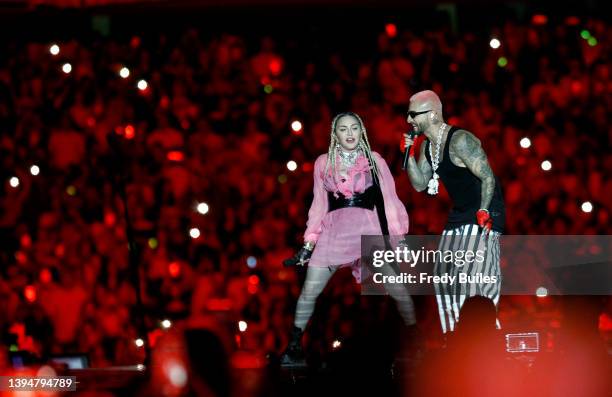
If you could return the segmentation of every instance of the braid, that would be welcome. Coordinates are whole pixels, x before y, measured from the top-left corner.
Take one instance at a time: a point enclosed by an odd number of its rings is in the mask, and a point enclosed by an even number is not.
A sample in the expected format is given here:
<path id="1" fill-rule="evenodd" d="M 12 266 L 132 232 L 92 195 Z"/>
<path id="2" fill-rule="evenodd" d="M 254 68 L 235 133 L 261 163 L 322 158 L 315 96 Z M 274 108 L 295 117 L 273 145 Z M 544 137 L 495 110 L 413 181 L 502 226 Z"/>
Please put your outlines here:
<path id="1" fill-rule="evenodd" d="M 337 121 L 340 117 L 336 116 L 333 121 L 332 124 L 330 136 L 330 144 L 328 149 L 328 153 L 326 165 L 324 175 L 327 176 L 327 174 L 331 169 L 332 177 L 335 184 L 336 182 L 336 158 L 337 154 L 336 149 L 338 143 L 337 138 L 335 134 L 335 129 Z"/>

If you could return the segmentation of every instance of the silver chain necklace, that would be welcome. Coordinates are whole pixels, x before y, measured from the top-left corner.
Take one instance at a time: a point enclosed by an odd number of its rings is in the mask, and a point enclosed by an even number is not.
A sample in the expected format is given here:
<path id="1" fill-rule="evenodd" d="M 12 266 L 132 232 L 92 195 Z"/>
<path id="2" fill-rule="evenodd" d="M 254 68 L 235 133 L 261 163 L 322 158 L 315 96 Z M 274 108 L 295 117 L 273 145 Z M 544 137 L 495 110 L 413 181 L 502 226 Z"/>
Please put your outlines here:
<path id="1" fill-rule="evenodd" d="M 340 157 L 342 164 L 345 168 L 349 168 L 353 166 L 354 165 L 359 153 L 358 149 L 351 152 L 346 152 L 339 148 L 338 153 Z"/>
<path id="2" fill-rule="evenodd" d="M 439 188 L 439 176 L 436 172 L 439 166 L 440 152 L 443 134 L 444 130 L 447 125 L 443 123 L 439 126 L 436 143 L 435 156 L 432 152 L 431 144 L 429 145 L 429 149 L 430 157 L 432 160 L 432 166 L 433 174 L 431 178 L 428 183 L 428 194 L 433 195 L 437 195 Z"/>

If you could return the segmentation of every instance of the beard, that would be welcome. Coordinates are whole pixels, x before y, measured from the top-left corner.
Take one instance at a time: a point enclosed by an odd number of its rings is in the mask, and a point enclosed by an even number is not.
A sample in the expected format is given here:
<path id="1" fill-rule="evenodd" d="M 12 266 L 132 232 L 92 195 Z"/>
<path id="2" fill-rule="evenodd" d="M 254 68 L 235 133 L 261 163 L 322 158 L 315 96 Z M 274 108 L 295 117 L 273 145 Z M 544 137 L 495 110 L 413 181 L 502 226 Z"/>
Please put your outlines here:
<path id="1" fill-rule="evenodd" d="M 419 136 L 423 134 L 425 130 L 425 129 L 421 124 L 415 123 L 416 124 L 411 124 L 412 126 L 412 134 L 415 136 Z"/>

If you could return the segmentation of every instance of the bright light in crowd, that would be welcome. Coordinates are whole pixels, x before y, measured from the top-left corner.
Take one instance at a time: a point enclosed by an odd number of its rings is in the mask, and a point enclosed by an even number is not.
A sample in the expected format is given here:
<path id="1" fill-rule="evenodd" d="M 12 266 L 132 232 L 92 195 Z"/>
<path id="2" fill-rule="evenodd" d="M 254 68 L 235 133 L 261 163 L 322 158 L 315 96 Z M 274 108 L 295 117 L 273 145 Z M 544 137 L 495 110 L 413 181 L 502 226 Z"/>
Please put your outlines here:
<path id="1" fill-rule="evenodd" d="M 502 57 L 499 58 L 497 63 L 499 67 L 506 67 L 508 63 L 508 59 L 507 58 L 502 56 Z"/>
<path id="2" fill-rule="evenodd" d="M 184 156 L 183 152 L 182 152 L 178 150 L 173 150 L 168 152 L 166 157 L 167 157 L 168 160 L 179 162 L 183 161 L 185 156 Z"/>
<path id="3" fill-rule="evenodd" d="M 35 301 L 37 297 L 37 295 L 35 287 L 31 285 L 29 285 L 25 287 L 24 291 L 24 295 L 27 301 L 31 303 Z"/>
<path id="4" fill-rule="evenodd" d="M 252 269 L 256 267 L 257 263 L 257 259 L 253 256 L 249 256 L 247 259 L 247 267 L 251 268 Z"/>
<path id="5" fill-rule="evenodd" d="M 125 78 L 129 77 L 130 73 L 129 69 L 126 67 L 122 67 L 119 72 L 120 77 Z"/>
<path id="6" fill-rule="evenodd" d="M 530 147 L 531 146 L 531 142 L 529 138 L 525 137 L 520 140 L 520 146 L 525 149 Z"/>
<path id="7" fill-rule="evenodd" d="M 135 135 L 135 128 L 130 124 L 128 124 L 124 129 L 124 135 L 126 139 L 133 139 Z"/>
<path id="8" fill-rule="evenodd" d="M 188 376 L 184 366 L 176 362 L 172 362 L 172 363 L 168 365 L 167 372 L 170 383 L 174 386 L 178 388 L 182 388 L 186 385 Z"/>
<path id="9" fill-rule="evenodd" d="M 204 215 L 205 213 L 206 215 L 209 211 L 209 206 L 207 203 L 203 202 L 197 205 L 197 212 Z"/>
<path id="10" fill-rule="evenodd" d="M 291 127 L 294 132 L 297 132 L 301 130 L 302 128 L 302 123 L 300 121 L 296 120 L 291 123 Z"/>
<path id="11" fill-rule="evenodd" d="M 60 51 L 60 47 L 56 44 L 54 44 L 50 46 L 49 51 L 53 56 L 58 55 Z"/>
<path id="12" fill-rule="evenodd" d="M 241 320 L 242 321 L 239 321 L 238 325 L 240 332 L 245 332 L 248 326 L 246 322 Z"/>
<path id="13" fill-rule="evenodd" d="M 497 38 L 492 38 L 494 39 L 491 39 L 489 44 L 491 48 L 496 49 L 500 47 L 501 43 Z"/>
<path id="14" fill-rule="evenodd" d="M 194 239 L 198 239 L 196 238 L 200 237 L 200 231 L 199 229 L 194 227 L 195 228 L 191 228 L 189 232 L 190 236 Z"/>
<path id="15" fill-rule="evenodd" d="M 171 262 L 168 266 L 168 271 L 171 277 L 176 278 L 177 278 L 180 276 L 181 270 L 181 266 L 179 262 L 173 261 L 175 262 Z"/>
<path id="16" fill-rule="evenodd" d="M 586 201 L 582 203 L 581 207 L 582 211 L 586 213 L 590 213 L 593 209 L 593 206 L 591 202 L 587 201 Z"/>
<path id="17" fill-rule="evenodd" d="M 140 89 L 142 91 L 146 90 L 148 86 L 148 83 L 143 79 L 142 79 L 138 81 L 137 85 L 138 89 Z"/>
<path id="18" fill-rule="evenodd" d="M 547 171 L 551 170 L 552 166 L 551 162 L 547 160 L 546 160 L 542 162 L 541 165 L 542 170 Z"/>
<path id="19" fill-rule="evenodd" d="M 62 67 L 62 71 L 67 74 L 68 74 L 72 71 L 72 67 L 70 63 L 65 63 Z"/>
<path id="20" fill-rule="evenodd" d="M 587 30 L 582 30 L 580 34 L 583 39 L 588 40 L 591 36 L 589 31 Z"/>
<path id="21" fill-rule="evenodd" d="M 536 291 L 536 296 L 539 297 L 546 297 L 548 294 L 548 292 L 546 288 L 542 286 L 540 287 L 538 287 Z"/>
<path id="22" fill-rule="evenodd" d="M 388 36 L 392 38 L 396 36 L 397 34 L 397 27 L 396 25 L 392 23 L 389 23 L 385 25 L 385 31 Z"/>
<path id="23" fill-rule="evenodd" d="M 337 349 L 341 346 L 341 342 L 337 339 L 332 342 L 332 347 L 333 349 Z"/>
<path id="24" fill-rule="evenodd" d="M 144 343 L 143 339 L 139 338 L 138 337 L 135 341 L 135 345 L 138 347 L 142 347 L 144 344 Z"/>
<path id="25" fill-rule="evenodd" d="M 294 161 L 292 160 L 286 163 L 288 164 L 286 165 L 289 171 L 295 171 L 297 168 L 297 163 Z"/>
<path id="26" fill-rule="evenodd" d="M 31 175 L 35 176 L 39 174 L 40 172 L 40 170 L 38 166 L 37 165 L 33 165 L 30 167 L 30 171 Z"/>
<path id="27" fill-rule="evenodd" d="M 10 186 L 14 188 L 18 187 L 20 183 L 19 178 L 14 176 L 15 177 L 11 177 L 9 181 Z"/>
<path id="28" fill-rule="evenodd" d="M 166 319 L 164 319 L 161 323 L 161 324 L 164 329 L 168 329 L 170 328 L 172 324 L 170 320 Z"/>
<path id="29" fill-rule="evenodd" d="M 52 275 L 51 271 L 47 268 L 45 268 L 41 270 L 39 278 L 42 283 L 47 284 L 51 282 L 52 280 Z"/>
<path id="30" fill-rule="evenodd" d="M 547 24 L 548 20 L 548 18 L 546 15 L 542 14 L 534 14 L 532 18 L 532 23 L 535 25 L 543 25 Z"/>

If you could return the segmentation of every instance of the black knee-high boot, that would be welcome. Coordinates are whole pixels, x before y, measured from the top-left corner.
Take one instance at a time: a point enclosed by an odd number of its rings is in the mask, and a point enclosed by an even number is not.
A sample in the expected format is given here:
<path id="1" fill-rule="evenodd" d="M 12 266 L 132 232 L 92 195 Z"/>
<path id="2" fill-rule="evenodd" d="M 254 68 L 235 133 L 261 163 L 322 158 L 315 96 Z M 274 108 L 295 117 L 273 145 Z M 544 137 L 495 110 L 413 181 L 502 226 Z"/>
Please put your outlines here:
<path id="1" fill-rule="evenodd" d="M 281 366 L 285 367 L 306 366 L 305 358 L 302 346 L 301 341 L 303 335 L 303 331 L 301 328 L 294 326 L 292 330 L 289 343 L 287 347 L 281 357 L 280 362 Z"/>

